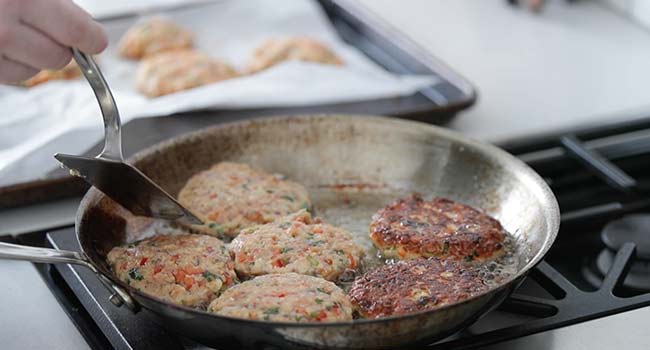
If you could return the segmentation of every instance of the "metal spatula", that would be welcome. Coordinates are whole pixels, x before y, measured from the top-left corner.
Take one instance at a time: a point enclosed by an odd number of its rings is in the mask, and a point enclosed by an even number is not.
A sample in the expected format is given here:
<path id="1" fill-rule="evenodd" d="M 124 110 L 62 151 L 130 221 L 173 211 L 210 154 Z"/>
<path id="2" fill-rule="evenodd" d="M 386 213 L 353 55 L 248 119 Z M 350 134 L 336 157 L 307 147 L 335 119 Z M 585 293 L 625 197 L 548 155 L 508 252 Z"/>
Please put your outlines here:
<path id="1" fill-rule="evenodd" d="M 96 158 L 91 158 L 61 154 L 53 156 L 65 166 L 70 169 L 72 174 L 82 177 L 87 182 L 100 190 L 135 215 L 155 217 L 172 220 L 177 219 L 192 224 L 201 224 L 202 222 L 144 174 L 133 166 L 124 162 L 121 145 L 121 125 L 118 111 L 115 102 L 108 86 L 98 67 L 91 56 L 73 49 L 73 56 L 79 67 L 93 89 L 100 106 L 104 122 L 105 134 L 105 143 L 103 151 Z"/>

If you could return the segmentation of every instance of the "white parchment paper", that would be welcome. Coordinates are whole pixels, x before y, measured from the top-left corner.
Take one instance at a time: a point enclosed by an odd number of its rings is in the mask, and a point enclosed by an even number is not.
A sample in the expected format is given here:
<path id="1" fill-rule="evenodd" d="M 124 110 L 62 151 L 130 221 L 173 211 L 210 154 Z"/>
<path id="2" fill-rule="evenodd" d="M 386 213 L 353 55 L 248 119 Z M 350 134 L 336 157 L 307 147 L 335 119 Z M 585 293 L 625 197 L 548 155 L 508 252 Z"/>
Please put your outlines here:
<path id="1" fill-rule="evenodd" d="M 185 111 L 200 109 L 267 107 L 325 104 L 410 95 L 425 86 L 435 83 L 435 78 L 428 76 L 399 76 L 386 72 L 354 48 L 341 41 L 317 3 L 310 0 L 248 0 L 244 1 L 221 1 L 192 8 L 173 11 L 163 14 L 194 32 L 197 48 L 240 69 L 246 65 L 255 47 L 267 38 L 297 35 L 306 35 L 322 41 L 335 51 L 346 63 L 342 67 L 299 62 L 289 62 L 278 65 L 260 73 L 233 79 L 157 98 L 147 98 L 134 89 L 134 76 L 138 63 L 120 58 L 116 51 L 117 42 L 126 29 L 139 19 L 114 20 L 106 23 L 110 38 L 109 48 L 98 57 L 99 64 L 113 92 L 124 123 L 134 118 L 165 115 Z M 28 89 L 5 86 L 0 87 L 0 170 L 68 131 L 83 128 L 92 128 L 96 134 L 102 125 L 98 107 L 91 90 L 83 78 L 72 81 L 54 81 Z M 86 141 L 78 144 L 78 154 L 91 145 Z"/>

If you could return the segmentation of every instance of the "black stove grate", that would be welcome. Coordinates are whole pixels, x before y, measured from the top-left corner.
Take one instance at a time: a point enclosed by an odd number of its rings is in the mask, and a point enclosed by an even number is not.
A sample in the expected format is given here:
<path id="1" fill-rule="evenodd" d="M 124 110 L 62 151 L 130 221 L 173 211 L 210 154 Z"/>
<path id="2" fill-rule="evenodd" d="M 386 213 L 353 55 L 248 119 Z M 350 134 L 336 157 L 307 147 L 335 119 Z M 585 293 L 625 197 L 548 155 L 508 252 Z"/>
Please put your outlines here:
<path id="1" fill-rule="evenodd" d="M 614 128 L 551 137 L 524 144 L 511 145 L 509 149 L 532 167 L 545 178 L 558 198 L 562 213 L 562 225 L 558 238 L 543 262 L 536 267 L 512 296 L 502 305 L 467 329 L 427 348 L 467 349 L 500 342 L 650 305 L 650 292 L 628 291 L 623 283 L 635 258 L 635 244 L 625 243 L 615 250 L 605 245 L 601 239 L 603 225 L 630 212 L 650 214 L 650 167 L 645 165 L 650 163 L 650 122 L 644 120 L 635 128 L 629 123 L 623 126 L 620 133 Z M 107 339 L 111 348 L 120 349 L 164 348 L 169 349 L 200 349 L 202 346 L 167 332 L 148 319 L 144 312 L 133 316 L 128 310 L 115 308 L 108 300 L 108 293 L 90 272 L 76 267 L 61 265 L 43 272 L 66 280 L 68 291 L 58 296 L 77 300 L 75 305 L 83 305 L 88 317 L 73 319 L 77 322 L 94 322 L 98 327 L 79 327 L 84 332 L 102 331 L 101 339 Z M 49 244 L 61 249 L 79 250 L 72 227 L 48 233 Z M 614 259 L 609 271 L 601 278 L 586 278 L 585 273 L 604 249 L 610 249 Z M 53 289 L 62 288 L 49 282 Z"/>
<path id="2" fill-rule="evenodd" d="M 650 294 L 645 294 L 628 297 L 620 297 L 616 295 L 615 291 L 623 281 L 630 266 L 634 255 L 635 247 L 633 243 L 626 243 L 617 253 L 614 263 L 599 288 L 594 291 L 585 291 L 578 288 L 550 265 L 543 261 L 532 271 L 529 277 L 536 281 L 552 294 L 553 299 L 539 297 L 514 292 L 499 309 L 510 313 L 530 315 L 537 319 L 515 325 L 475 334 L 468 333 L 452 340 L 436 344 L 430 348 L 463 349 L 486 345 L 541 332 L 602 317 L 637 308 L 650 305 Z"/>

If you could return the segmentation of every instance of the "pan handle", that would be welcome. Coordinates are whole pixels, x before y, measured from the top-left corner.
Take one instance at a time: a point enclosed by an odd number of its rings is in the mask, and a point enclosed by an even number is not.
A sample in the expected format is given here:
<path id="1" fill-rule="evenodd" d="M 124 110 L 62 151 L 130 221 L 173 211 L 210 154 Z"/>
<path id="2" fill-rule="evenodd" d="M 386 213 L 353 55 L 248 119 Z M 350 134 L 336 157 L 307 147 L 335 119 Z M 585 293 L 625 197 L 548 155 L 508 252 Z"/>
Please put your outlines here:
<path id="1" fill-rule="evenodd" d="M 94 267 L 83 254 L 77 252 L 37 247 L 26 246 L 0 242 L 0 259 L 19 260 L 37 263 L 60 263 L 81 265 L 89 269 L 95 273 L 100 281 L 111 293 L 109 299 L 114 305 L 119 306 L 124 305 L 129 309 L 135 312 L 139 309 L 132 297 L 123 289 L 111 281 Z"/>
<path id="2" fill-rule="evenodd" d="M 94 270 L 94 266 L 92 266 L 84 256 L 77 252 L 67 251 L 36 247 L 26 246 L 0 242 L 0 259 L 22 260 L 40 263 L 64 263 L 81 265 Z"/>

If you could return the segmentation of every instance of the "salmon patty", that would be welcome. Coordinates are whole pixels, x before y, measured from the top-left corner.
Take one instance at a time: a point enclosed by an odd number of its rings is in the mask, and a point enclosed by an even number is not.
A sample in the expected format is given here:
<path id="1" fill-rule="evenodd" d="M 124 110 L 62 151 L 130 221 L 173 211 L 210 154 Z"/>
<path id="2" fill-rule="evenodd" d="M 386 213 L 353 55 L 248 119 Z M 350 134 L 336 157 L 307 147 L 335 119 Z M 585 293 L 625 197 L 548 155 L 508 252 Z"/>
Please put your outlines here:
<path id="1" fill-rule="evenodd" d="M 452 304 L 482 293 L 488 290 L 488 286 L 484 284 L 474 267 L 452 260 L 442 260 L 434 258 L 426 259 L 418 259 L 401 261 L 375 269 L 357 278 L 349 291 L 350 298 L 356 310 L 363 316 L 367 318 L 378 318 L 413 313 L 426 310 L 432 310 L 448 304 Z"/>
<path id="2" fill-rule="evenodd" d="M 119 52 L 124 57 L 132 59 L 139 59 L 154 54 L 166 51 L 184 49 L 190 49 L 193 45 L 193 34 L 172 21 L 160 17 L 156 17 L 137 24 L 132 27 L 124 34 L 119 43 Z"/>
<path id="3" fill-rule="evenodd" d="M 246 164 L 227 162 L 222 162 L 214 165 L 209 169 L 196 174 L 189 179 L 178 195 L 179 202 L 191 211 L 205 223 L 204 225 L 195 225 L 191 228 L 202 233 L 220 236 L 233 237 L 237 236 L 242 229 L 256 225 L 268 223 L 311 206 L 307 191 L 303 186 L 295 182 L 282 180 L 276 176 L 253 168 Z"/>
<path id="4" fill-rule="evenodd" d="M 160 53 L 144 59 L 141 63 L 136 73 L 136 88 L 142 93 L 150 97 L 157 97 L 193 88 L 236 77 L 237 73 L 233 67 L 199 52 L 188 50 L 172 51 Z"/>
<path id="5" fill-rule="evenodd" d="M 71 80 L 76 78 L 80 76 L 81 72 L 76 62 L 72 60 L 63 68 L 59 70 L 42 70 L 34 76 L 24 81 L 22 84 L 27 87 L 32 87 L 49 81 L 56 80 Z"/>
<path id="6" fill-rule="evenodd" d="M 359 262 L 363 256 L 363 250 L 353 242 L 352 236 L 346 230 L 321 222 L 320 218 L 312 218 L 309 212 L 303 210 L 295 214 L 279 219 L 272 223 L 253 227 L 244 230 L 231 242 L 230 249 L 234 256 L 235 268 L 238 274 L 245 276 L 256 276 L 265 274 L 294 272 L 302 274 L 320 277 L 334 282 L 343 272 L 357 268 Z"/>
<path id="7" fill-rule="evenodd" d="M 498 221 L 484 213 L 469 206 L 461 204 L 445 198 L 435 198 L 430 201 L 426 201 L 418 194 L 414 194 L 408 197 L 400 199 L 382 209 L 373 216 L 370 228 L 370 237 L 386 258 L 410 259 L 424 257 L 439 257 L 461 259 L 468 261 L 484 259 L 499 255 L 504 251 L 504 241 L 506 237 L 506 232 Z"/>
<path id="8" fill-rule="evenodd" d="M 120 280 L 145 293 L 170 302 L 186 306 L 204 308 L 226 288 L 236 282 L 237 278 L 233 268 L 233 263 L 223 242 L 214 237 L 194 234 L 178 234 L 174 235 L 159 235 L 131 244 L 114 248 L 108 253 L 107 260 L 113 271 Z"/>
<path id="9" fill-rule="evenodd" d="M 319 278 L 293 273 L 285 274 L 271 274 L 258 277 L 235 286 L 227 290 L 217 299 L 210 304 L 208 311 L 225 316 L 256 320 L 284 322 L 328 322 L 352 320 L 352 307 L 346 294 L 335 284 Z"/>
<path id="10" fill-rule="evenodd" d="M 253 58 L 249 64 L 247 70 L 250 73 L 258 72 L 269 68 L 284 61 L 302 61 L 334 65 L 342 65 L 343 61 L 333 52 L 329 48 L 318 41 L 307 37 L 289 37 L 291 38 L 271 39 L 267 40 L 255 50 Z"/>

